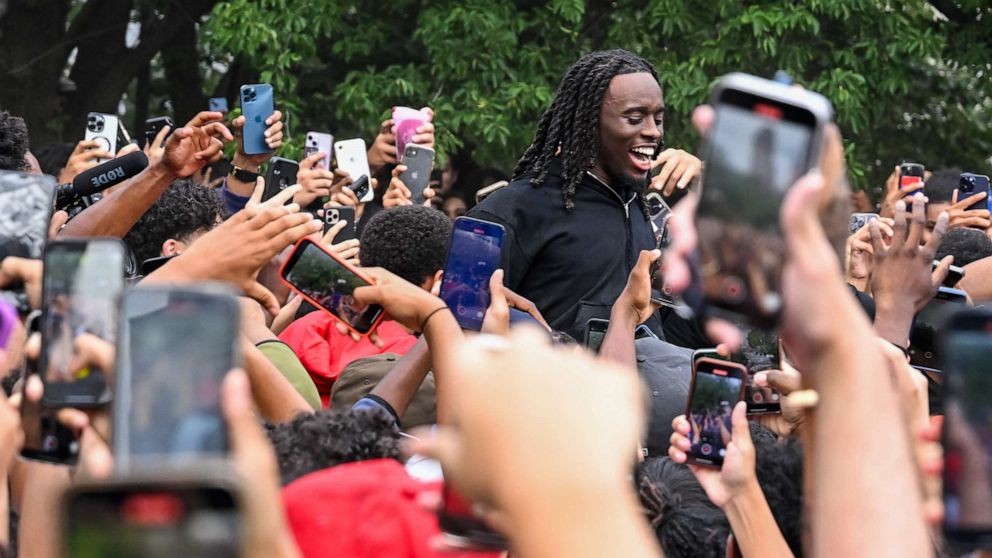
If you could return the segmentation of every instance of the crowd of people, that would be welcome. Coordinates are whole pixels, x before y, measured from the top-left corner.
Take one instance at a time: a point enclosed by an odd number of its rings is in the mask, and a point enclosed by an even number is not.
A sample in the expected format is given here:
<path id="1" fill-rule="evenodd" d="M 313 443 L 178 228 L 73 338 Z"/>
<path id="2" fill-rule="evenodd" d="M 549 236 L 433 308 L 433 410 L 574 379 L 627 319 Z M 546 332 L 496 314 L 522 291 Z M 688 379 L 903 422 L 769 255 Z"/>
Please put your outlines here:
<path id="1" fill-rule="evenodd" d="M 819 163 L 789 188 L 778 214 L 786 259 L 781 269 L 759 268 L 781 281 L 781 363 L 751 370 L 754 387 L 781 404 L 780 412 L 748 415 L 746 402 L 722 396 L 700 415 L 690 406 L 694 350 L 714 349 L 728 357 L 742 345 L 741 328 L 706 313 L 658 303 L 651 276 L 660 272 L 674 297 L 700 281 L 694 257 L 705 235 L 693 219 L 706 162 L 664 132 L 665 104 L 655 67 L 633 52 L 612 50 L 589 53 L 569 68 L 510 180 L 475 203 L 475 191 L 504 177 L 457 180 L 457 165 L 448 164 L 416 204 L 402 176 L 394 122 L 386 120 L 367 145 L 374 199 L 361 203 L 348 173 L 284 149 L 283 114 L 276 109 L 265 121 L 265 154 L 245 152 L 245 118 L 207 111 L 147 142 L 109 153 L 90 140 L 34 156 L 23 119 L 0 111 L 0 169 L 25 175 L 48 173 L 63 185 L 99 164 L 141 150 L 148 167 L 75 211 L 52 211 L 47 243 L 119 238 L 131 264 L 102 272 L 127 274 L 128 290 L 217 287 L 238 297 L 238 320 L 228 332 L 239 356 L 224 377 L 202 379 L 196 356 L 216 342 L 204 310 L 187 306 L 170 318 L 168 335 L 155 333 L 154 313 L 173 303 L 145 296 L 141 334 L 95 335 L 84 328 L 61 328 L 65 378 L 80 378 L 98 369 L 108 376 L 112 401 L 52 403 L 37 369 L 47 320 L 73 314 L 74 308 L 47 308 L 50 273 L 41 256 L 23 248 L 26 232 L 0 227 L 0 315 L 0 363 L 5 389 L 0 406 L 0 556 L 174 556 L 453 556 L 629 557 L 946 556 L 983 555 L 981 537 L 968 544 L 944 537 L 939 397 L 942 372 L 910 366 L 910 340 L 915 316 L 932 302 L 955 264 L 965 270 L 955 285 L 971 305 L 992 296 L 992 220 L 982 192 L 963 199 L 957 190 L 961 169 L 937 169 L 919 183 L 904 182 L 896 166 L 877 207 L 850 189 L 838 127 L 827 126 Z M 480 332 L 462 331 L 456 313 L 440 297 L 455 218 L 467 215 L 505 229 L 499 269 L 486 279 L 488 304 Z M 961 431 L 956 444 L 978 450 L 947 457 L 959 494 L 976 489 L 948 512 L 969 516 L 973 530 L 992 527 L 992 487 L 984 432 Z M 314 287 L 304 299 L 282 280 L 281 267 L 302 239 L 312 240 L 370 283 L 339 293 L 337 283 Z M 235 522 L 216 524 L 203 512 L 196 529 L 167 531 L 184 509 L 162 494 L 222 485 L 234 495 Z M 219 459 L 137 462 L 121 453 L 120 428 L 143 453 L 156 454 L 155 438 L 201 439 L 220 429 L 226 439 L 200 445 L 225 448 Z M 326 292 L 359 308 L 381 305 L 386 318 L 367 336 L 324 309 Z M 301 161 L 297 183 L 264 200 L 264 170 L 274 154 Z M 660 192 L 673 208 L 663 252 L 645 195 Z M 581 346 L 592 319 L 610 322 L 598 354 Z M 741 267 L 759 266 L 751 238 L 733 238 Z M 722 467 L 702 466 L 691 459 L 702 444 L 719 449 Z M 353 207 L 355 220 L 324 228 L 323 210 Z M 714 107 L 703 105 L 691 117 L 704 138 L 714 124 Z M 57 446 L 74 455 L 59 465 L 28 458 Z M 432 110 L 411 143 L 434 146 Z M 115 489 L 113 514 L 81 511 Z M 188 509 L 217 510 L 219 499 L 181 500 Z M 177 354 L 173 361 L 133 354 L 138 346 Z M 877 214 L 848 230 L 853 212 Z M 155 380 L 138 385 L 143 361 Z M 356 238 L 337 237 L 350 226 Z"/>

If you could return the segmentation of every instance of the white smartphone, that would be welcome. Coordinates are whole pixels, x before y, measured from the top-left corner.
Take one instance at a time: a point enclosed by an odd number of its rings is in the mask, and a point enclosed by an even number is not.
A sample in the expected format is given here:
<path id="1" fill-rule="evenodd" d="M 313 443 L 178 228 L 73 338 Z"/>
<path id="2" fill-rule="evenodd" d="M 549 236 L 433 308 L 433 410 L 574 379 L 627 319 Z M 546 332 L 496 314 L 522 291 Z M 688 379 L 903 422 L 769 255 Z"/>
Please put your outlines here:
<path id="1" fill-rule="evenodd" d="M 87 140 L 96 140 L 99 144 L 99 149 L 113 153 L 117 153 L 117 140 L 119 132 L 119 120 L 117 116 L 103 113 L 89 112 L 87 119 L 87 123 L 86 132 L 84 138 Z M 101 163 L 110 159 L 97 159 L 96 162 Z"/>
<path id="2" fill-rule="evenodd" d="M 345 140 L 334 143 L 335 158 L 337 163 L 337 167 L 343 170 L 349 174 L 353 181 L 358 181 L 363 174 L 371 181 L 371 174 L 367 158 L 367 150 L 365 141 L 360 138 Z M 374 192 L 371 188 L 367 188 L 365 195 L 360 198 L 359 202 L 364 203 L 370 201 L 374 198 Z"/>
<path id="3" fill-rule="evenodd" d="M 334 138 L 332 134 L 320 132 L 310 131 L 306 136 L 305 149 L 305 157 L 309 157 L 318 152 L 321 152 L 325 154 L 320 168 L 327 169 L 331 169 L 332 151 L 332 147 L 334 143 Z"/>

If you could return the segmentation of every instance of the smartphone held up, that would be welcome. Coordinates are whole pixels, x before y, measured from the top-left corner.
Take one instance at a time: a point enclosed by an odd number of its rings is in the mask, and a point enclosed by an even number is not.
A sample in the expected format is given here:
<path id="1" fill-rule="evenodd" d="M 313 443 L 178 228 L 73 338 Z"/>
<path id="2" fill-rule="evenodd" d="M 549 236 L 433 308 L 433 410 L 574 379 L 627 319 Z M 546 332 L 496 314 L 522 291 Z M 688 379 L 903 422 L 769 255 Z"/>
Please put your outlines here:
<path id="1" fill-rule="evenodd" d="M 781 278 L 785 255 L 785 244 L 779 224 L 780 209 L 788 189 L 801 177 L 818 164 L 826 126 L 832 116 L 831 104 L 821 95 L 745 74 L 730 74 L 720 79 L 709 98 L 716 115 L 704 150 L 706 163 L 697 218 L 700 253 L 700 296 L 687 297 L 696 302 L 703 297 L 712 309 L 742 316 L 755 325 L 769 327 L 775 324 L 782 309 Z"/>

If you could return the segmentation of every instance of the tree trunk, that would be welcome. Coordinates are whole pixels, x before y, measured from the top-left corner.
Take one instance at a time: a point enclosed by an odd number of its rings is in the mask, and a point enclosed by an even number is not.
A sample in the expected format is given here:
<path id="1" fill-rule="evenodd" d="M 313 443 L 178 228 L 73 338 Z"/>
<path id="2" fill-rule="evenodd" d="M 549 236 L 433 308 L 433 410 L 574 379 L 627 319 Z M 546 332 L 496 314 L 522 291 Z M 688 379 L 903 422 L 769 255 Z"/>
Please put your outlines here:
<path id="1" fill-rule="evenodd" d="M 199 67 L 199 55 L 197 49 L 197 37 L 196 28 L 192 21 L 186 21 L 180 28 L 171 42 L 171 48 L 162 52 L 162 58 L 169 94 L 173 104 L 174 113 L 173 117 L 178 126 L 187 122 L 199 112 L 208 109 L 208 102 L 203 90 L 202 78 Z"/>
<path id="2" fill-rule="evenodd" d="M 0 84 L 0 107 L 24 118 L 28 124 L 33 146 L 37 146 L 60 139 L 61 133 L 59 79 L 66 62 L 66 53 L 63 44 L 70 0 L 24 0 L 0 18 Z"/>

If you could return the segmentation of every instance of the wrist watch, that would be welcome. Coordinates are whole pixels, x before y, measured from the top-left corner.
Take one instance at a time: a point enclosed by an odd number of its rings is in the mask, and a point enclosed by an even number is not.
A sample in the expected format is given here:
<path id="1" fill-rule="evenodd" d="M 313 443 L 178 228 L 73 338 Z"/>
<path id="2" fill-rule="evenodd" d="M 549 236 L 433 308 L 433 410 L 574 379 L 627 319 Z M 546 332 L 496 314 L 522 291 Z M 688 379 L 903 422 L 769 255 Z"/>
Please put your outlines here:
<path id="1" fill-rule="evenodd" d="M 233 166 L 233 169 L 231 173 L 234 177 L 237 180 L 244 183 L 255 183 L 259 176 L 259 172 L 253 172 L 237 166 Z"/>

